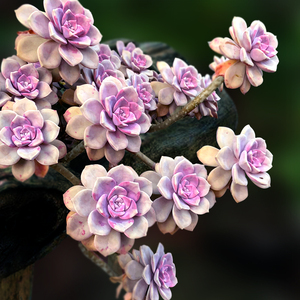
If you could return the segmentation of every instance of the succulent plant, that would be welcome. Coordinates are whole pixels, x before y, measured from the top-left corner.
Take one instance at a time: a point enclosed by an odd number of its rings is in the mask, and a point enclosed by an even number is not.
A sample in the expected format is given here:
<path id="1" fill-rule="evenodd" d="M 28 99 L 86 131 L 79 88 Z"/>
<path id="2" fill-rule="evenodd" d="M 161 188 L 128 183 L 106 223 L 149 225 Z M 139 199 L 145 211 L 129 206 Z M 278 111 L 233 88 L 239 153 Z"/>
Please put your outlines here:
<path id="1" fill-rule="evenodd" d="M 39 111 L 33 101 L 24 98 L 18 101 L 13 104 L 13 110 L 4 110 L 0 111 L 0 165 L 12 166 L 12 172 L 16 179 L 20 181 L 25 181 L 34 174 L 38 176 L 45 176 L 48 170 L 49 166 L 57 163 L 59 158 L 62 158 L 66 153 L 66 148 L 63 142 L 56 140 L 59 130 L 58 124 L 59 120 L 57 112 L 51 109 L 43 109 Z"/>
<path id="2" fill-rule="evenodd" d="M 211 188 L 216 191 L 220 191 L 221 194 L 225 192 L 229 185 L 231 193 L 237 203 L 246 199 L 248 195 L 248 191 L 247 187 L 248 183 L 246 176 L 256 185 L 261 188 L 266 188 L 270 187 L 270 177 L 267 171 L 271 169 L 272 165 L 273 156 L 266 146 L 265 141 L 261 138 L 256 138 L 254 130 L 248 125 L 242 129 L 241 134 L 236 136 L 230 128 L 224 127 L 219 127 L 217 131 L 217 142 L 221 149 L 210 146 L 203 146 L 197 153 L 199 160 L 205 165 L 215 167 L 210 173 L 207 180 L 211 184 Z"/>
<path id="3" fill-rule="evenodd" d="M 271 33 L 267 32 L 265 25 L 259 21 L 253 21 L 248 28 L 245 20 L 240 17 L 234 17 L 232 21 L 232 25 L 229 30 L 232 39 L 228 38 L 216 38 L 209 43 L 211 49 L 229 59 L 229 60 L 220 65 L 216 69 L 216 76 L 223 75 L 226 87 L 231 88 L 240 88 L 241 92 L 245 94 L 250 89 L 251 85 L 258 86 L 263 83 L 262 71 L 269 72 L 275 72 L 279 61 L 277 55 L 277 50 L 278 42 L 276 36 Z"/>
<path id="4" fill-rule="evenodd" d="M 0 91 L 2 92 L 0 98 L 0 106 L 4 106 L 6 102 L 11 100 L 16 101 L 25 98 L 32 100 L 34 100 L 37 104 L 47 100 L 50 104 L 55 104 L 58 100 L 57 94 L 51 89 L 50 85 L 52 81 L 52 75 L 50 71 L 38 65 L 30 63 L 28 64 L 16 56 L 12 56 L 3 60 L 1 65 L 0 84 Z"/>
<path id="5" fill-rule="evenodd" d="M 182 60 L 175 57 L 172 68 L 165 62 L 161 61 L 157 62 L 157 67 L 165 83 L 162 83 L 154 80 L 151 84 L 158 98 L 159 103 L 166 106 L 169 106 L 169 110 L 171 114 L 173 113 L 178 106 L 184 106 L 190 99 L 195 97 L 201 92 L 200 81 L 201 76 L 198 72 L 194 66 L 189 66 Z"/>
<path id="6" fill-rule="evenodd" d="M 96 52 L 91 46 L 97 45 L 100 41 L 102 36 L 97 28 L 93 25 L 94 21 L 90 11 L 82 7 L 79 1 L 51 0 L 45 0 L 44 3 L 45 12 L 40 11 L 34 6 L 27 4 L 23 5 L 16 10 L 16 15 L 19 21 L 26 27 L 33 31 L 34 34 L 21 34 L 16 41 L 17 55 L 27 62 L 35 62 L 39 61 L 41 65 L 49 69 L 53 69 L 59 67 L 61 77 L 67 82 L 71 84 L 75 83 L 78 79 L 80 75 L 79 64 L 92 69 L 98 68 L 99 58 Z"/>
<path id="7" fill-rule="evenodd" d="M 154 186 L 153 193 L 163 195 L 154 200 L 153 207 L 155 211 L 159 229 L 164 233 L 172 233 L 179 228 L 193 231 L 198 221 L 198 216 L 208 212 L 215 202 L 215 195 L 210 189 L 210 184 L 206 181 L 207 172 L 204 166 L 199 164 L 193 164 L 182 156 L 173 158 L 162 156 L 160 161 L 155 168 L 156 172 L 152 171 L 146 171 L 143 175 L 151 181 Z"/>
<path id="8" fill-rule="evenodd" d="M 140 134 L 147 132 L 151 125 L 149 118 L 144 112 L 144 106 L 142 100 L 139 99 L 137 93 L 133 87 L 123 87 L 121 82 L 117 79 L 111 76 L 104 79 L 98 92 L 96 88 L 91 85 L 83 85 L 77 88 L 75 95 L 76 99 L 81 105 L 80 109 L 78 108 L 74 116 L 72 114 L 75 109 L 70 109 L 65 113 L 65 117 L 68 122 L 66 129 L 67 133 L 74 138 L 79 139 L 84 139 L 88 155 L 91 160 L 95 160 L 105 156 L 113 164 L 117 164 L 123 157 L 126 149 L 132 152 L 137 152 L 140 150 L 141 142 Z M 69 118 L 70 114 L 74 117 Z"/>
<path id="9" fill-rule="evenodd" d="M 144 245 L 140 247 L 140 250 L 133 250 L 131 255 L 130 253 L 119 255 L 118 260 L 121 267 L 124 271 L 124 276 L 122 276 L 121 287 L 125 289 L 130 300 L 155 300 L 159 299 L 159 295 L 165 300 L 171 299 L 172 293 L 170 289 L 176 285 L 178 281 L 176 277 L 176 268 L 173 262 L 173 258 L 171 253 L 167 253 L 165 254 L 163 245 L 159 243 L 156 253 L 153 253 L 149 247 Z"/>
<path id="10" fill-rule="evenodd" d="M 152 63 L 152 58 L 148 55 L 144 54 L 142 50 L 140 48 L 136 47 L 134 43 L 130 42 L 130 44 L 129 42 L 125 48 L 125 46 L 123 41 L 118 41 L 116 45 L 119 55 L 120 55 L 123 67 L 122 70 L 126 76 L 126 69 L 128 68 L 132 70 L 137 73 L 141 73 L 142 72 L 150 76 L 152 75 L 152 71 L 149 71 L 148 68 L 151 67 Z"/>
<path id="11" fill-rule="evenodd" d="M 81 179 L 83 186 L 79 185 L 71 187 L 64 195 L 64 202 L 67 208 L 71 211 L 67 218 L 67 232 L 73 239 L 88 243 L 93 251 L 98 251 L 105 256 L 112 254 L 116 252 L 125 253 L 132 247 L 135 239 L 145 236 L 149 227 L 155 222 L 154 213 L 151 209 L 152 202 L 150 199 L 152 192 L 152 183 L 142 176 L 139 177 L 135 171 L 131 168 L 123 165 L 119 165 L 111 169 L 107 173 L 103 166 L 99 165 L 90 165 L 85 167 L 81 175 Z"/>

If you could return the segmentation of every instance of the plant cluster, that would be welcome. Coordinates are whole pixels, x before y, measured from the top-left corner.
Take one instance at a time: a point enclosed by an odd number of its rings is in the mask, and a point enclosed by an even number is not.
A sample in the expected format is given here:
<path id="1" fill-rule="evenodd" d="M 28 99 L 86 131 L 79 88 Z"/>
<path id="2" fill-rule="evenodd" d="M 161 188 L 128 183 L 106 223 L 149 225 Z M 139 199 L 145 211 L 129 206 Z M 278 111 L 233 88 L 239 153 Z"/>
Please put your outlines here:
<path id="1" fill-rule="evenodd" d="M 146 236 L 149 227 L 156 223 L 161 232 L 174 234 L 178 229 L 192 231 L 197 224 L 199 216 L 208 212 L 228 189 L 237 203 L 248 197 L 248 179 L 261 188 L 270 188 L 270 177 L 267 172 L 272 166 L 272 155 L 263 139 L 256 137 L 253 129 L 247 124 L 238 136 L 228 127 L 219 127 L 215 136 L 220 149 L 207 145 L 197 151 L 198 163 L 192 163 L 181 153 L 174 157 L 161 156 L 160 162 L 154 162 L 139 151 L 142 143 L 141 135 L 152 131 L 161 130 L 184 117 L 200 119 L 206 115 L 217 119 L 219 96 L 215 90 L 219 88 L 239 88 L 244 93 L 248 92 L 251 86 L 259 86 L 262 82 L 262 71 L 275 72 L 278 65 L 276 36 L 268 32 L 262 22 L 254 21 L 249 27 L 241 17 L 234 17 L 229 31 L 232 38 L 215 38 L 208 45 L 223 57 L 215 57 L 210 66 L 214 72 L 213 76 L 200 74 L 197 69 L 176 57 L 171 67 L 164 61 L 158 61 L 156 72 L 151 58 L 132 42 L 125 45 L 123 41 L 116 42 L 116 52 L 101 41 L 102 35 L 94 25 L 93 14 L 76 0 L 44 0 L 44 12 L 29 4 L 25 4 L 16 10 L 16 17 L 28 30 L 19 33 L 15 41 L 16 54 L 2 60 L 0 79 L 0 163 L 2 168 L 11 167 L 13 176 L 22 183 L 32 176 L 45 177 L 50 166 L 67 178 L 73 185 L 63 195 L 64 204 L 70 211 L 67 217 L 67 233 L 82 244 L 89 253 L 105 263 L 103 257 L 110 256 L 115 257 L 123 271 L 122 275 L 112 277 L 126 292 L 124 299 L 143 300 L 170 299 L 172 295 L 170 289 L 177 284 L 176 271 L 171 253 L 164 253 L 164 247 L 160 243 L 155 254 L 147 245 L 129 253 L 136 239 Z M 97 163 L 84 167 L 79 180 L 65 165 L 85 150 L 90 162 L 105 158 L 109 163 L 109 170 Z M 126 151 L 130 152 L 147 164 L 150 170 L 139 174 L 130 166 L 123 165 L 122 160 Z M 213 167 L 209 174 L 205 166 Z"/>

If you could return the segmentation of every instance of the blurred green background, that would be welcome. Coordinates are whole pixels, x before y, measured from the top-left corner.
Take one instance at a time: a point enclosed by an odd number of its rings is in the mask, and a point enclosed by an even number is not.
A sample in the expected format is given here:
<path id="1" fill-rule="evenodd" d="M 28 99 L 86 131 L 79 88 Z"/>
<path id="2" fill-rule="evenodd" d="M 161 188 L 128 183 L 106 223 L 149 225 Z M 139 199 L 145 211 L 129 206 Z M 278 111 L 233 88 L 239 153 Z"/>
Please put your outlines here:
<path id="1" fill-rule="evenodd" d="M 292 300 L 300 299 L 300 261 L 299 257 L 300 243 L 300 202 L 298 190 L 300 183 L 300 150 L 299 128 L 300 98 L 298 94 L 300 58 L 300 2 L 293 0 L 280 1 L 276 0 L 214 1 L 178 0 L 82 0 L 81 3 L 93 13 L 96 25 L 103 35 L 102 41 L 118 38 L 128 38 L 139 42 L 150 41 L 159 41 L 169 44 L 185 57 L 188 62 L 196 67 L 203 75 L 211 72 L 208 66 L 214 54 L 208 46 L 207 42 L 218 36 L 222 37 L 229 36 L 228 29 L 234 16 L 244 17 L 248 25 L 254 20 L 261 20 L 266 25 L 267 30 L 275 34 L 279 40 L 278 53 L 279 60 L 278 71 L 273 74 L 264 73 L 264 82 L 259 88 L 252 87 L 245 97 L 238 91 L 228 91 L 237 106 L 239 117 L 238 132 L 249 123 L 258 135 L 267 141 L 268 148 L 274 155 L 273 167 L 269 172 L 272 179 L 272 188 L 265 190 L 259 189 L 250 182 L 248 199 L 242 203 L 236 204 L 229 194 L 219 200 L 209 214 L 201 216 L 194 232 L 179 232 L 172 236 L 165 236 L 159 233 L 155 226 L 149 230 L 149 237 L 137 241 L 136 245 L 147 244 L 155 250 L 159 241 L 164 244 L 166 252 L 172 252 L 177 269 L 178 285 L 172 289 L 174 300 L 183 299 L 199 299 Z M 67 238 L 51 253 L 36 263 L 33 300 L 64 299 L 82 300 L 113 299 L 116 286 L 110 283 L 105 274 L 82 256 L 75 242 Z M 14 10 L 24 3 L 29 3 L 44 11 L 42 0 L 33 0 L 26 2 L 19 0 L 2 2 L 0 24 L 1 40 L 0 59 L 14 54 L 14 41 L 17 31 L 25 29 L 15 18 Z"/>

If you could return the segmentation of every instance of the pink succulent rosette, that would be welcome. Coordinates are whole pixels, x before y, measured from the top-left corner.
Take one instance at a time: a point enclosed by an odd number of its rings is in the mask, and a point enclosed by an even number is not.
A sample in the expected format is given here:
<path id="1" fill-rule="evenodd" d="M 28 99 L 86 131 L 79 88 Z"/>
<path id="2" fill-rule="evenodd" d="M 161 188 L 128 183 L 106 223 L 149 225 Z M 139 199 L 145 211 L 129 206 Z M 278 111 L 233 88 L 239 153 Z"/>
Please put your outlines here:
<path id="1" fill-rule="evenodd" d="M 124 87 L 118 79 L 110 76 L 104 79 L 100 87 L 99 92 L 93 85 L 82 85 L 77 87 L 75 94 L 75 100 L 82 106 L 79 108 L 71 108 L 67 110 L 64 116 L 68 123 L 65 131 L 72 137 L 78 139 L 83 139 L 86 147 L 86 150 L 90 160 L 96 160 L 101 158 L 105 155 L 108 161 L 114 164 L 118 164 L 123 157 L 126 149 L 132 152 L 137 152 L 140 150 L 141 142 L 140 134 L 148 131 L 151 125 L 149 118 L 144 112 L 144 106 L 142 100 L 139 99 L 137 93 L 133 87 Z"/>
<path id="2" fill-rule="evenodd" d="M 211 184 L 211 188 L 216 191 L 220 195 L 224 194 L 229 185 L 232 196 L 237 203 L 246 199 L 248 195 L 248 191 L 247 187 L 248 183 L 246 176 L 257 186 L 264 189 L 270 187 L 270 177 L 267 171 L 271 169 L 272 165 L 273 156 L 267 148 L 265 141 L 261 138 L 256 138 L 254 130 L 248 125 L 243 128 L 240 135 L 236 136 L 230 128 L 224 127 L 219 127 L 217 131 L 217 142 L 221 149 L 210 146 L 203 146 L 197 153 L 199 160 L 205 165 L 215 167 L 210 173 L 207 180 Z"/>
<path id="3" fill-rule="evenodd" d="M 137 92 L 138 96 L 143 102 L 145 109 L 146 112 L 154 111 L 157 107 L 157 103 L 154 90 L 153 90 L 149 81 L 149 77 L 147 75 L 143 74 L 137 74 L 132 71 L 128 69 L 127 71 L 128 77 L 126 81 L 127 86 L 133 86 Z"/>
<path id="4" fill-rule="evenodd" d="M 155 300 L 159 299 L 159 295 L 165 300 L 170 300 L 172 296 L 171 288 L 175 286 L 178 282 L 176 275 L 176 268 L 173 261 L 173 257 L 171 253 L 165 253 L 163 245 L 159 243 L 155 254 L 148 246 L 144 245 L 141 246 L 139 251 L 134 249 L 132 253 L 122 254 L 118 256 L 118 260 L 119 264 L 124 271 L 124 274 L 121 279 L 121 283 L 117 291 L 119 293 L 122 287 L 127 293 L 128 297 L 132 297 L 128 299 L 137 300 Z"/>
<path id="5" fill-rule="evenodd" d="M 41 66 L 51 69 L 59 68 L 60 75 L 65 81 L 71 84 L 75 83 L 78 79 L 80 75 L 79 64 L 92 69 L 98 68 L 99 58 L 96 51 L 91 47 L 99 44 L 102 36 L 97 28 L 93 25 L 94 21 L 91 12 L 83 7 L 77 0 L 45 0 L 44 3 L 45 12 L 40 11 L 35 7 L 28 4 L 23 5 L 16 10 L 17 19 L 26 27 L 33 31 L 34 34 L 21 34 L 16 41 L 16 48 L 18 56 L 28 62 L 40 62 Z"/>
<path id="6" fill-rule="evenodd" d="M 71 187 L 63 196 L 66 207 L 71 211 L 67 217 L 67 233 L 74 239 L 80 241 L 90 249 L 94 251 L 98 251 L 105 256 L 112 254 L 116 252 L 125 253 L 133 246 L 135 239 L 145 236 L 149 227 L 155 222 L 154 214 L 151 208 L 152 201 L 150 199 L 152 192 L 152 183 L 145 178 L 140 176 L 131 168 L 123 165 L 119 165 L 111 169 L 107 172 L 103 166 L 99 165 L 90 165 L 85 167 L 81 175 L 81 179 L 83 186 L 79 185 Z"/>
<path id="7" fill-rule="evenodd" d="M 115 51 L 111 50 L 109 46 L 105 44 L 99 44 L 99 49 L 97 50 L 98 58 L 99 56 L 99 60 L 100 64 L 103 60 L 109 60 L 113 65 L 115 69 L 119 69 L 121 65 L 121 60 L 117 53 Z"/>
<path id="8" fill-rule="evenodd" d="M 103 59 L 99 64 L 97 69 L 93 70 L 87 68 L 83 68 L 82 70 L 83 76 L 86 82 L 86 83 L 95 85 L 95 87 L 99 90 L 103 80 L 108 77 L 114 77 L 120 80 L 123 85 L 125 85 L 125 78 L 123 73 L 117 69 L 116 68 L 114 64 L 108 59 Z"/>
<path id="9" fill-rule="evenodd" d="M 125 46 L 123 41 L 118 41 L 116 44 L 119 55 L 120 55 L 122 64 L 121 70 L 126 76 L 126 69 L 129 69 L 128 68 L 137 73 L 144 73 L 150 76 L 152 75 L 152 71 L 148 70 L 149 66 L 150 68 L 152 64 L 152 58 L 148 55 L 144 54 L 143 52 L 140 48 L 136 47 L 134 43 L 130 42 Z"/>
<path id="10" fill-rule="evenodd" d="M 175 57 L 172 68 L 165 62 L 161 61 L 157 62 L 157 67 L 165 83 L 155 81 L 151 83 L 153 89 L 158 97 L 158 102 L 165 106 L 169 106 L 169 112 L 172 114 L 178 106 L 183 106 L 188 103 L 190 99 L 195 97 L 201 92 L 200 81 L 201 76 L 198 72 L 194 66 L 188 65 L 182 60 Z"/>
<path id="11" fill-rule="evenodd" d="M 218 103 L 217 103 L 220 99 L 220 98 L 214 90 L 210 95 L 193 110 L 190 114 L 191 116 L 195 116 L 199 121 L 201 117 L 206 116 L 210 116 L 215 118 L 219 118 L 217 113 L 218 109 Z M 212 81 L 210 75 L 206 74 L 205 76 L 200 76 L 200 82 L 201 92 L 205 89 L 210 85 Z"/>
<path id="12" fill-rule="evenodd" d="M 41 105 L 45 101 L 49 102 L 51 105 L 55 104 L 58 100 L 56 93 L 51 89 L 50 85 L 52 82 L 52 75 L 50 71 L 44 68 L 31 63 L 28 64 L 16 56 L 3 59 L 1 66 L 0 83 L 0 108 L 7 103 L 5 102 L 12 100 L 16 101 L 25 98 L 35 101 L 38 106 Z"/>
<path id="13" fill-rule="evenodd" d="M 267 32 L 265 25 L 259 21 L 253 21 L 248 28 L 245 20 L 239 17 L 234 17 L 232 21 L 232 25 L 229 30 L 232 39 L 228 38 L 216 38 L 209 43 L 211 49 L 229 59 L 229 60 L 221 64 L 216 67 L 216 76 L 220 75 L 224 76 L 224 82 L 227 88 L 239 88 L 243 94 L 247 93 L 252 85 L 256 87 L 263 83 L 262 71 L 269 72 L 275 72 L 279 61 L 277 55 L 277 50 L 278 42 L 276 36 L 271 33 Z"/>
<path id="14" fill-rule="evenodd" d="M 34 174 L 41 177 L 45 176 L 48 170 L 49 166 L 58 163 L 58 159 L 62 158 L 66 153 L 66 148 L 63 142 L 56 140 L 59 130 L 58 124 L 59 120 L 57 112 L 51 109 L 46 108 L 39 111 L 34 102 L 25 98 L 18 101 L 13 104 L 13 110 L 4 110 L 0 111 L 0 165 L 12 166 L 12 172 L 15 178 L 20 181 L 25 181 Z"/>
<path id="15" fill-rule="evenodd" d="M 164 233 L 173 233 L 177 228 L 193 231 L 198 221 L 198 216 L 208 212 L 215 202 L 215 195 L 210 189 L 210 184 L 206 181 L 207 172 L 204 166 L 199 164 L 193 164 L 182 156 L 175 157 L 175 159 L 168 157 L 162 156 L 160 161 L 155 168 L 156 172 L 150 171 L 143 173 L 144 176 L 154 183 L 153 193 L 162 195 L 153 201 L 153 207 L 155 211 L 159 229 Z"/>

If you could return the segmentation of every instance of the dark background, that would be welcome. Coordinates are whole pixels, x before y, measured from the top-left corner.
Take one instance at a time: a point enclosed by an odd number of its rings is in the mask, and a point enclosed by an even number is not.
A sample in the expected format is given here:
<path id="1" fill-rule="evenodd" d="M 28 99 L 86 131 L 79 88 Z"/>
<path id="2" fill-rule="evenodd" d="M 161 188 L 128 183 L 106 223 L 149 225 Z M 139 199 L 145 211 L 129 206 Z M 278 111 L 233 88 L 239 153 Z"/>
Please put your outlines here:
<path id="1" fill-rule="evenodd" d="M 279 42 L 278 51 L 279 63 L 277 72 L 273 74 L 264 73 L 264 82 L 259 88 L 252 87 L 245 97 L 238 91 L 228 91 L 234 100 L 239 113 L 238 134 L 245 125 L 250 124 L 259 137 L 263 137 L 274 156 L 273 168 L 269 172 L 272 179 L 272 188 L 265 190 L 259 189 L 249 181 L 249 198 L 237 205 L 229 194 L 219 200 L 209 214 L 200 216 L 198 225 L 193 233 L 182 231 L 172 236 L 160 234 L 156 227 L 150 228 L 148 237 L 136 241 L 135 249 L 141 244 L 148 244 L 154 251 L 159 241 L 164 244 L 166 252 L 172 252 L 177 269 L 178 285 L 172 289 L 174 300 L 183 299 L 202 299 L 206 300 L 223 299 L 291 300 L 300 299 L 299 281 L 300 277 L 300 240 L 299 236 L 300 228 L 299 169 L 300 165 L 299 152 L 299 123 L 300 103 L 299 90 L 300 16 L 300 2 L 293 0 L 198 1 L 194 0 L 177 1 L 165 0 L 153 1 L 135 0 L 82 0 L 81 3 L 93 13 L 96 25 L 103 35 L 102 41 L 123 37 L 138 41 L 163 41 L 177 50 L 204 75 L 211 72 L 208 67 L 214 55 L 206 43 L 216 37 L 229 37 L 228 29 L 234 16 L 244 17 L 248 25 L 254 20 L 261 20 L 266 25 L 267 30 L 277 35 Z M 114 299 L 116 285 L 110 283 L 106 275 L 81 254 L 76 242 L 67 237 L 55 250 L 36 263 L 33 293 L 33 300 L 64 299 L 82 300 Z M 13 0 L 1 6 L 0 30 L 1 36 L 0 59 L 14 54 L 14 41 L 17 31 L 25 28 L 16 19 L 13 10 L 26 2 Z M 41 0 L 31 0 L 29 3 L 44 11 Z"/>

